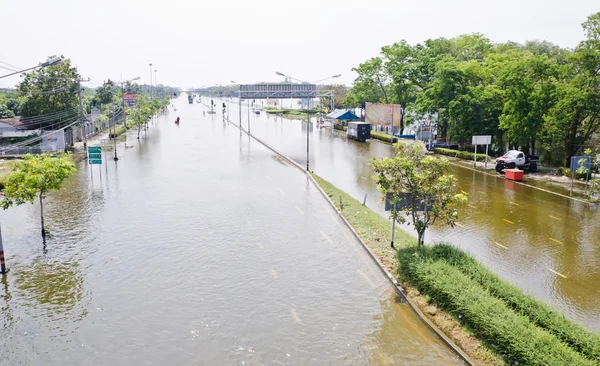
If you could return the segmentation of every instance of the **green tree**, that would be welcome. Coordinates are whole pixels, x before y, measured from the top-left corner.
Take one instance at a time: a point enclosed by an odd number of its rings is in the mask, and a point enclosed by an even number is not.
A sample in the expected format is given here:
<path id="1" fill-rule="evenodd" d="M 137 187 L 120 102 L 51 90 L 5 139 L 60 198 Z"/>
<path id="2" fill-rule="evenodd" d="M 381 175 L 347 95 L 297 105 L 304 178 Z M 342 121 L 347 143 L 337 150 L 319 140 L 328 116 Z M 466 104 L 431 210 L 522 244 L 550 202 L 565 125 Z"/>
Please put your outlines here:
<path id="1" fill-rule="evenodd" d="M 99 104 L 107 104 L 112 103 L 118 90 L 116 83 L 109 79 L 103 83 L 100 87 L 96 88 L 95 93 L 95 97 Z"/>
<path id="2" fill-rule="evenodd" d="M 423 246 L 425 230 L 439 220 L 443 220 L 447 225 L 454 226 L 458 218 L 458 210 L 460 205 L 467 202 L 467 197 L 461 193 L 457 193 L 456 179 L 448 173 L 450 167 L 447 159 L 435 157 L 423 153 L 424 147 L 423 143 L 400 142 L 395 145 L 396 155 L 392 158 L 386 158 L 382 160 L 371 159 L 376 174 L 374 178 L 382 193 L 393 192 L 393 201 L 402 203 L 402 193 L 409 193 L 413 198 L 411 204 L 400 210 L 392 210 L 391 217 L 402 223 L 406 223 L 406 218 L 410 217 L 418 235 L 418 244 Z M 424 205 L 424 209 L 421 213 L 420 205 Z"/>
<path id="3" fill-rule="evenodd" d="M 4 180 L 4 199 L 0 202 L 0 206 L 4 209 L 8 209 L 10 206 L 23 204 L 29 202 L 33 203 L 39 197 L 41 213 L 41 231 L 42 237 L 46 236 L 44 223 L 43 204 L 43 200 L 48 192 L 60 189 L 64 180 L 76 171 L 71 155 L 67 154 L 62 154 L 55 156 L 49 154 L 35 155 L 28 154 L 23 156 L 22 160 L 14 163 L 12 170 Z"/>
<path id="4" fill-rule="evenodd" d="M 544 123 L 544 118 L 555 103 L 556 78 L 558 75 L 556 62 L 545 55 L 536 55 L 526 52 L 521 58 L 507 65 L 498 78 L 498 82 L 506 97 L 503 113 L 500 117 L 500 128 L 506 131 L 509 141 L 515 146 L 520 146 L 523 150 L 535 153 L 536 142 Z"/>
<path id="5" fill-rule="evenodd" d="M 78 85 L 76 80 L 80 77 L 75 67 L 72 67 L 69 59 L 66 59 L 59 64 L 50 67 L 46 67 L 35 70 L 23 75 L 23 79 L 18 86 L 18 90 L 22 95 L 20 109 L 21 116 L 26 117 L 30 117 L 42 115 L 50 115 L 62 112 L 74 110 L 76 115 L 78 104 Z M 57 123 L 65 119 L 62 117 L 48 117 L 44 122 L 32 127 L 38 128 Z"/>
<path id="6" fill-rule="evenodd" d="M 570 57 L 570 62 L 560 68 L 561 72 L 560 82 L 556 82 L 556 97 L 557 101 L 546 116 L 544 135 L 548 149 L 557 148 L 562 145 L 566 166 L 570 166 L 570 156 L 576 155 L 590 138 L 600 130 L 600 68 L 600 12 L 590 16 L 582 25 L 587 39 L 581 42 Z"/>
<path id="7" fill-rule="evenodd" d="M 327 85 L 318 86 L 320 91 L 333 91 L 334 95 L 334 108 L 336 109 L 344 107 L 344 102 L 349 91 L 348 87 L 342 84 L 331 84 Z M 331 103 L 330 97 L 320 97 L 320 104 L 329 111 Z"/>
<path id="8" fill-rule="evenodd" d="M 2 104 L 0 104 L 0 119 L 7 118 L 11 118 L 15 117 L 14 113 L 6 106 Z"/>

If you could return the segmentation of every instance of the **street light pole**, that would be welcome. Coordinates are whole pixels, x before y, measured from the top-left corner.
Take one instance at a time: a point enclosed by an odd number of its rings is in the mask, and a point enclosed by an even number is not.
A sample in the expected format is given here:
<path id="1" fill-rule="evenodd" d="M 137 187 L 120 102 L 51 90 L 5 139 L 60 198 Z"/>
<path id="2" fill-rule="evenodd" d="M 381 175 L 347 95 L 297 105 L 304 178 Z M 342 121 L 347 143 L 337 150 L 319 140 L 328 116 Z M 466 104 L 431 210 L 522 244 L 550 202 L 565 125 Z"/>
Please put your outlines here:
<path id="1" fill-rule="evenodd" d="M 149 91 L 150 97 L 152 100 L 152 68 L 153 64 L 151 63 L 149 64 L 150 68 L 150 78 Z"/>
<path id="2" fill-rule="evenodd" d="M 60 57 L 56 57 L 52 59 L 42 63 L 39 65 L 25 69 L 8 74 L 0 76 L 0 79 L 25 72 L 35 69 L 59 64 L 64 60 Z"/>
<path id="3" fill-rule="evenodd" d="M 309 148 L 310 142 L 310 110 L 311 98 L 309 96 L 307 106 L 307 147 L 306 168 L 309 172 L 309 156 L 310 146 Z M 276 75 L 286 77 L 290 79 L 298 81 L 305 84 L 314 84 L 314 83 L 326 80 L 333 78 L 337 78 L 341 76 L 341 74 L 339 74 L 310 83 L 302 80 L 297 79 L 283 73 L 276 71 Z"/>
<path id="4" fill-rule="evenodd" d="M 113 130 L 114 148 L 114 160 L 115 162 L 119 160 L 117 154 L 117 139 L 116 128 L 115 111 L 114 102 L 113 105 Z"/>
<path id="5" fill-rule="evenodd" d="M 4 274 L 8 273 L 9 270 L 6 268 L 4 251 L 3 246 L 2 235 L 1 230 L 1 226 L 0 229 L 0 274 Z"/>

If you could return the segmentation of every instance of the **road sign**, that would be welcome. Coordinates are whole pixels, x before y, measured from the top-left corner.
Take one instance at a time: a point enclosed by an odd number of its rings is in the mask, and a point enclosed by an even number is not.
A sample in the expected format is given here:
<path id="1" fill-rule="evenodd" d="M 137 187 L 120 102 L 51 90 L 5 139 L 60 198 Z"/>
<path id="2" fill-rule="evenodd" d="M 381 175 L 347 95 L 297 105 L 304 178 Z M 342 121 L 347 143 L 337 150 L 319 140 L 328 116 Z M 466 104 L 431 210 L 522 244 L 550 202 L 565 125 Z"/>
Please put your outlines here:
<path id="1" fill-rule="evenodd" d="M 89 146 L 87 147 L 88 157 L 88 164 L 93 165 L 102 164 L 102 155 L 101 146 Z"/>
<path id="2" fill-rule="evenodd" d="M 483 135 L 479 136 L 472 136 L 472 145 L 487 145 L 491 144 L 491 135 Z"/>
<path id="3" fill-rule="evenodd" d="M 392 192 L 387 192 L 385 199 L 385 211 L 391 211 L 394 207 L 394 196 L 400 196 L 398 200 L 395 202 L 396 210 L 402 210 L 406 208 L 412 207 L 413 203 L 413 193 L 402 193 L 396 194 Z M 425 211 L 425 202 L 420 202 L 415 205 L 417 211 Z"/>
<path id="4" fill-rule="evenodd" d="M 589 170 L 591 167 L 591 157 L 589 156 L 573 156 L 571 157 L 570 166 L 570 173 L 574 173 L 581 167 L 587 168 Z M 581 160 L 585 160 L 584 161 L 580 163 Z"/>

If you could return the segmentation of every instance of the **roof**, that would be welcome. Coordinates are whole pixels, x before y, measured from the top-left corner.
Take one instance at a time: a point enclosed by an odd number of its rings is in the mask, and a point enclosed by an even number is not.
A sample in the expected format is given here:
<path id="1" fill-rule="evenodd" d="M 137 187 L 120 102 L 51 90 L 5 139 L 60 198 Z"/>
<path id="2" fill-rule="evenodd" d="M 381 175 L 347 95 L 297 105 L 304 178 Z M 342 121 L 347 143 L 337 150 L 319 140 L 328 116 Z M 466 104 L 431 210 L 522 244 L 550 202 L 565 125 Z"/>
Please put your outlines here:
<path id="1" fill-rule="evenodd" d="M 344 120 L 359 120 L 360 118 L 353 113 L 348 110 L 336 110 L 326 115 L 326 118 Z"/>
<path id="2" fill-rule="evenodd" d="M 5 123 L 16 127 L 17 126 L 22 125 L 22 123 L 19 118 L 6 118 L 4 119 L 0 119 L 0 123 Z"/>

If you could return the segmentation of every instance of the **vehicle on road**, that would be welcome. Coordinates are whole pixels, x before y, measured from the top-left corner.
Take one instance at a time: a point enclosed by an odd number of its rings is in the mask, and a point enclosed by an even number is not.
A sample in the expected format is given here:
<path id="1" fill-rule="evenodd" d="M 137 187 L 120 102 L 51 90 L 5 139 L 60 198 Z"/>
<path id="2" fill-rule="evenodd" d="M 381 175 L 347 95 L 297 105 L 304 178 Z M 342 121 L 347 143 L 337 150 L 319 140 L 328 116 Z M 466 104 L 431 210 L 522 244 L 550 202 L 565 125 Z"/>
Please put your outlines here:
<path id="1" fill-rule="evenodd" d="M 370 134 L 371 126 L 369 123 L 361 122 L 348 122 L 347 136 L 348 138 L 363 142 L 368 139 L 370 139 Z"/>
<path id="2" fill-rule="evenodd" d="M 528 171 L 533 172 L 537 171 L 537 163 L 539 160 L 538 156 L 524 154 L 522 151 L 514 150 L 510 150 L 502 156 L 496 159 L 496 171 L 500 173 L 505 169 L 512 169 L 517 168 L 523 170 L 527 169 Z"/>

